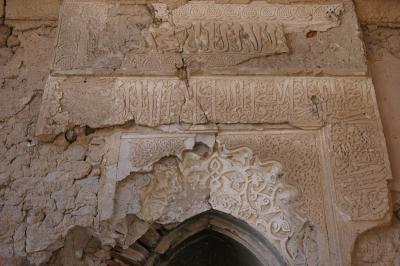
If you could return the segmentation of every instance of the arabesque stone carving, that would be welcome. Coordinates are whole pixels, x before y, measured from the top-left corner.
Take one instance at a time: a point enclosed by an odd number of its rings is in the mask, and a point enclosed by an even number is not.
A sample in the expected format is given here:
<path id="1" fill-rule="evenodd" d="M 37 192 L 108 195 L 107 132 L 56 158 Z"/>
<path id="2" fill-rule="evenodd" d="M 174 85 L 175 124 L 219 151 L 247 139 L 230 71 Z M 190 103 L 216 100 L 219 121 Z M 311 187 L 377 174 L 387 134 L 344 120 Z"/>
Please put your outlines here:
<path id="1" fill-rule="evenodd" d="M 343 10 L 342 4 L 328 5 L 272 5 L 260 1 L 249 5 L 219 4 L 212 2 L 192 2 L 170 11 L 166 4 L 159 3 L 151 4 L 151 12 L 142 6 L 125 3 L 121 5 L 104 1 L 67 1 L 62 5 L 61 12 L 62 18 L 57 41 L 57 47 L 53 67 L 58 73 L 107 73 L 114 72 L 138 74 L 147 73 L 159 73 L 173 74 L 182 62 L 196 68 L 217 68 L 233 66 L 252 58 L 289 52 L 284 33 L 312 30 L 324 31 L 330 28 L 339 26 L 339 17 Z M 75 25 L 80 25 L 78 32 L 69 30 Z"/>
<path id="2" fill-rule="evenodd" d="M 244 147 L 230 151 L 223 148 L 206 159 L 201 159 L 199 155 L 190 152 L 186 155 L 181 167 L 183 176 L 187 177 L 191 186 L 203 188 L 209 185 L 210 193 L 209 202 L 214 209 L 230 214 L 243 220 L 256 227 L 267 236 L 269 240 L 278 242 L 282 253 L 287 260 L 294 264 L 305 260 L 303 251 L 296 247 L 292 251 L 288 246 L 289 239 L 300 233 L 307 219 L 298 214 L 295 207 L 299 191 L 295 187 L 285 183 L 282 177 L 283 173 L 282 165 L 278 162 L 273 161 L 261 162 L 255 157 L 250 149 Z"/>
<path id="3" fill-rule="evenodd" d="M 113 265 L 122 261 L 148 266 L 168 256 L 179 245 L 195 234 L 207 231 L 224 232 L 226 237 L 247 243 L 246 247 L 267 265 L 384 265 L 399 264 L 399 226 L 395 220 L 387 227 L 396 204 L 391 202 L 388 184 L 391 174 L 372 82 L 367 76 L 367 65 L 360 27 L 352 0 L 302 1 L 215 1 L 81 0 L 38 0 L 33 4 L 25 0 L 0 1 L 0 92 L 0 264 L 70 265 Z M 374 35 L 372 57 L 384 57 L 370 66 L 386 78 L 373 80 L 378 88 L 395 87 L 388 77 L 396 71 L 387 71 L 387 63 L 396 62 L 398 46 L 396 29 L 366 27 Z M 52 2 L 60 2 L 60 16 L 57 22 L 58 5 Z M 390 130 L 388 139 L 396 139 Z"/>
<path id="4" fill-rule="evenodd" d="M 136 215 L 143 221 L 169 223 L 184 220 L 196 214 L 209 209 L 215 209 L 241 219 L 254 226 L 279 248 L 286 259 L 292 264 L 305 262 L 304 250 L 298 245 L 288 245 L 290 239 L 302 233 L 307 219 L 296 211 L 296 203 L 299 192 L 297 188 L 285 182 L 282 166 L 279 162 L 272 161 L 262 162 L 254 156 L 250 149 L 244 147 L 229 151 L 221 146 L 220 149 L 208 156 L 204 156 L 191 152 L 184 153 L 183 158 L 177 162 L 173 160 L 162 161 L 149 176 L 147 185 L 138 190 L 141 209 Z M 199 192 L 203 194 L 202 200 L 193 200 Z M 185 201 L 191 201 L 195 206 L 187 205 L 185 210 Z M 203 201 L 203 208 L 199 205 Z"/>
<path id="5" fill-rule="evenodd" d="M 258 133 L 246 132 L 206 133 L 157 134 L 153 136 L 129 133 L 121 135 L 121 147 L 119 151 L 117 168 L 106 179 L 114 190 L 109 190 L 103 197 L 110 200 L 115 198 L 115 202 L 102 205 L 111 207 L 101 210 L 104 219 L 112 218 L 112 213 L 121 219 L 128 214 L 135 214 L 141 219 L 150 223 L 157 222 L 166 224 L 180 222 L 211 208 L 231 214 L 251 224 L 266 234 L 267 239 L 280 242 L 280 249 L 289 261 L 305 261 L 310 255 L 306 256 L 300 242 L 303 227 L 309 223 L 319 232 L 317 235 L 319 246 L 316 251 L 310 252 L 317 255 L 318 260 L 330 259 L 328 248 L 332 244 L 329 239 L 340 233 L 331 228 L 326 231 L 331 219 L 336 219 L 336 223 L 381 221 L 388 213 L 388 192 L 386 188 L 387 171 L 384 176 L 381 169 L 386 169 L 385 152 L 379 153 L 378 144 L 372 140 L 379 137 L 368 137 L 373 128 L 368 128 L 361 139 L 355 134 L 351 135 L 359 145 L 360 152 L 342 148 L 328 155 L 321 151 L 324 147 L 340 143 L 348 147 L 346 141 L 334 142 L 336 137 L 351 136 L 317 128 L 311 131 L 297 130 Z M 262 199 L 273 200 L 262 194 L 258 195 L 253 188 L 268 187 L 274 191 L 274 185 L 262 183 L 257 177 L 262 176 L 264 165 L 260 162 L 267 162 L 267 169 L 281 173 L 283 167 L 290 178 L 277 179 L 287 184 L 282 191 L 277 183 L 275 188 L 284 194 L 288 209 L 276 216 L 268 216 L 269 209 L 262 203 Z M 336 122 L 335 126 L 341 126 L 354 133 L 354 127 L 363 119 L 357 118 L 354 122 Z M 288 225 L 284 221 L 291 223 L 297 233 L 291 237 L 291 243 L 284 242 L 288 239 L 284 232 Z M 200 142 L 206 144 L 206 150 L 200 153 L 190 151 Z M 363 173 L 363 184 L 348 189 L 349 184 L 360 182 L 359 173 Z M 364 158 L 369 158 L 368 165 L 377 165 L 373 168 L 362 168 Z M 267 222 L 257 210 L 266 211 Z M 215 142 L 219 148 L 217 152 L 211 152 Z M 325 171 L 328 164 L 334 170 L 330 173 Z M 275 224 L 273 217 L 283 219 Z M 134 158 L 147 158 L 142 163 Z M 342 156 L 347 156 L 346 164 L 341 160 Z M 338 173 L 344 173 L 350 177 L 346 179 Z M 255 158 L 263 158 L 259 162 Z M 278 159 L 279 163 L 271 163 Z M 327 212 L 321 213 L 322 208 Z M 350 104 L 345 108 L 352 108 Z M 247 169 L 239 170 L 235 167 Z M 152 148 L 146 148 L 150 144 Z"/>
<path id="6" fill-rule="evenodd" d="M 203 212 L 222 212 L 237 222 L 250 225 L 254 238 L 265 241 L 277 257 L 283 257 L 288 265 L 330 265 L 377 264 L 384 255 L 384 262 L 395 263 L 396 249 L 389 245 L 387 253 L 375 248 L 386 241 L 396 243 L 397 239 L 389 237 L 391 230 L 381 229 L 378 241 L 370 230 L 390 221 L 391 206 L 387 182 L 391 177 L 372 81 L 367 77 L 363 44 L 352 1 L 272 4 L 258 1 L 247 4 L 226 4 L 204 1 L 181 3 L 117 0 L 64 0 L 61 5 L 58 32 L 55 36 L 55 50 L 50 72 L 34 67 L 45 56 L 32 56 L 26 51 L 39 47 L 44 36 L 51 40 L 49 27 L 37 28 L 41 21 L 29 24 L 16 20 L 13 30 L 3 28 L 1 53 L 6 55 L 3 82 L 6 97 L 0 100 L 5 106 L 0 125 L 5 134 L 0 134 L 0 240 L 0 256 L 21 256 L 37 264 L 51 264 L 72 254 L 79 262 L 96 261 L 91 264 L 110 263 L 110 255 L 123 256 L 133 252 L 140 262 L 153 262 L 173 245 L 158 239 Z M 146 237 L 154 251 L 150 252 L 141 246 Z M 206 214 L 197 230 L 207 230 Z M 36 71 L 45 73 L 30 80 L 29 74 Z M 72 245 L 75 239 L 84 239 L 82 245 Z M 43 95 L 38 89 L 42 84 L 46 83 Z M 39 118 L 36 112 L 43 97 Z M 34 129 L 42 142 L 33 138 Z M 47 39 L 45 53 L 51 45 Z"/>
<path id="7" fill-rule="evenodd" d="M 299 127 L 320 127 L 327 123 L 342 119 L 362 117 L 375 115 L 373 97 L 373 87 L 370 79 L 362 77 L 339 78 L 335 77 L 259 77 L 241 76 L 237 77 L 227 76 L 222 77 L 203 76 L 190 78 L 188 88 L 185 81 L 170 77 L 157 78 L 127 77 L 112 78 L 106 77 L 100 79 L 91 77 L 50 77 L 47 83 L 36 134 L 51 137 L 65 131 L 71 124 L 83 126 L 87 125 L 94 128 L 123 124 L 133 119 L 137 125 L 154 126 L 177 123 L 203 124 L 209 123 L 265 123 L 276 124 L 287 123 Z M 87 110 L 101 106 L 97 112 Z"/>

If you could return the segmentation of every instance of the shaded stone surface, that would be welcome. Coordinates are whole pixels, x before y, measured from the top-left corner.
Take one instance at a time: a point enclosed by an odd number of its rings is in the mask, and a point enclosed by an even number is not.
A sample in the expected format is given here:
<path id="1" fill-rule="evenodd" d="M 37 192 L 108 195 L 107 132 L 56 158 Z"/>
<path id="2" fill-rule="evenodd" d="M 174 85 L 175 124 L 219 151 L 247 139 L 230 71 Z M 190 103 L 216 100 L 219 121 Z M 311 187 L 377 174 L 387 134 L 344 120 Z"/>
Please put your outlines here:
<path id="1" fill-rule="evenodd" d="M 194 236 L 184 242 L 180 249 L 170 261 L 167 265 L 176 266 L 190 265 L 197 266 L 203 265 L 206 266 L 218 265 L 225 266 L 261 266 L 262 264 L 244 247 L 235 241 L 215 232 L 210 231 L 206 231 Z"/>
<path id="2" fill-rule="evenodd" d="M 370 79 L 362 77 L 331 78 L 325 77 L 272 77 L 232 76 L 216 77 L 210 76 L 192 77 L 186 82 L 177 78 L 139 78 L 135 77 L 117 78 L 67 77 L 50 77 L 47 82 L 36 133 L 43 139 L 50 139 L 72 127 L 88 125 L 93 128 L 99 128 L 116 125 L 120 125 L 132 120 L 138 125 L 155 126 L 179 123 L 198 124 L 215 123 L 232 124 L 243 123 L 247 124 L 258 123 L 281 124 L 286 123 L 300 128 L 318 127 L 344 117 L 363 116 L 367 111 L 373 113 L 373 88 Z"/>
<path id="3" fill-rule="evenodd" d="M 248 92 L 255 91 L 254 97 L 241 93 L 225 93 L 234 91 L 235 86 L 228 85 L 218 92 L 224 96 L 202 98 L 200 111 L 194 117 L 191 91 L 174 96 L 178 102 L 183 98 L 188 108 L 178 114 L 192 114 L 175 124 L 155 126 L 167 116 L 163 105 L 158 112 L 143 111 L 123 113 L 121 121 L 113 110 L 129 110 L 133 97 L 125 97 L 114 106 L 102 92 L 115 91 L 116 86 L 105 81 L 109 79 L 130 79 L 122 70 L 118 76 L 108 70 L 118 65 L 119 61 L 94 62 L 106 68 L 89 73 L 79 72 L 79 77 L 72 77 L 67 73 L 65 82 L 58 72 L 48 72 L 56 29 L 47 20 L 57 13 L 56 4 L 44 1 L 32 3 L 20 1 L 8 1 L 8 7 L 14 9 L 6 23 L 11 32 L 2 35 L 0 54 L 1 95 L 0 100 L 0 250 L 1 263 L 9 265 L 24 263 L 24 257 L 37 264 L 45 263 L 61 250 L 59 260 L 64 262 L 101 265 L 110 259 L 108 245 L 117 245 L 125 255 L 138 254 L 138 259 L 153 259 L 136 242 L 147 231 L 150 225 L 131 214 L 140 211 L 140 200 L 154 194 L 152 188 L 172 187 L 158 181 L 177 170 L 166 162 L 180 160 L 183 154 L 190 152 L 206 158 L 208 149 L 222 141 L 229 144 L 229 150 L 246 147 L 265 160 L 277 160 L 283 164 L 299 194 L 294 202 L 303 203 L 289 214 L 300 212 L 308 221 L 301 236 L 303 245 L 291 242 L 290 248 L 302 248 L 309 265 L 317 265 L 319 260 L 330 256 L 336 260 L 339 253 L 347 255 L 353 242 L 363 231 L 387 223 L 391 205 L 386 181 L 390 176 L 371 83 L 367 78 L 361 77 L 362 82 L 336 86 L 330 94 L 329 82 L 314 82 L 325 78 L 294 78 L 289 75 L 365 74 L 364 54 L 352 5 L 345 1 L 340 15 L 332 11 L 339 25 L 330 23 L 330 29 L 310 28 L 289 32 L 282 26 L 285 42 L 275 50 L 240 63 L 228 71 L 214 70 L 213 74 L 228 74 L 228 78 L 241 79 L 234 74 L 255 74 L 254 69 L 269 69 L 262 74 L 280 74 L 266 79 L 297 80 L 299 93 L 286 98 L 280 87 L 268 82 L 259 82 L 258 88 L 244 90 Z M 385 97 L 386 89 L 392 91 L 396 83 L 396 67 L 396 28 L 380 30 L 365 39 L 370 44 L 384 47 L 385 53 L 372 49 L 372 73 L 384 115 L 383 120 L 388 133 L 393 159 L 396 154 L 396 137 L 394 111 L 396 97 Z M 386 229 L 370 231 L 357 242 L 351 263 L 358 264 L 386 262 L 396 264 L 396 224 Z M 44 85 L 49 76 L 68 85 L 69 91 L 64 91 L 51 110 L 56 116 L 56 124 L 46 124 L 58 130 L 50 132 L 52 142 L 42 143 L 35 138 L 35 132 L 43 123 L 37 123 Z M 110 38 L 115 38 L 115 43 L 105 41 L 116 51 L 135 48 L 135 39 L 129 39 L 127 46 L 121 45 L 127 40 L 119 36 L 130 36 L 130 28 L 121 27 L 124 21 L 131 21 L 135 8 L 143 13 L 143 21 L 157 28 L 157 19 L 162 19 L 143 6 L 131 8 L 115 8 L 108 23 Z M 180 61 L 176 66 L 172 64 L 170 77 L 160 79 L 174 79 L 185 89 L 205 73 L 194 69 L 200 65 Z M 128 140 L 132 134 L 142 135 L 141 142 L 134 139 L 132 143 L 148 143 L 156 136 L 155 144 L 138 149 L 133 158 L 123 157 L 117 148 L 121 146 L 131 147 Z M 162 209 L 171 212 L 205 199 L 201 194 L 189 194 L 193 201 L 171 199 L 174 203 Z M 105 199 L 116 182 L 116 213 L 123 215 L 100 218 L 100 213 L 114 212 L 114 206 Z M 184 134 L 183 144 L 159 144 L 165 140 L 162 134 Z M 165 174 L 150 180 L 146 174 L 129 173 L 147 165 L 147 170 Z M 261 134 L 255 137 L 224 134 L 238 131 L 275 133 L 266 137 Z M 183 220 L 199 211 L 211 207 L 206 203 L 193 206 L 193 212 L 187 212 L 177 220 Z M 391 9 L 380 22 L 390 26 L 390 14 L 395 14 L 394 6 L 381 4 Z M 198 121 L 198 117 L 205 117 L 204 121 L 213 123 L 193 127 L 182 122 Z M 68 143 L 63 137 L 66 128 L 77 137 L 73 144 Z M 335 187 L 322 191 L 319 186 L 320 180 L 333 182 L 326 186 Z M 129 167 L 119 173 L 118 181 L 111 178 L 120 170 L 121 161 Z M 97 124 L 95 131 L 80 129 L 87 123 Z M 279 123 L 287 118 L 286 108 L 294 108 L 289 122 Z M 211 99 L 227 99 L 216 104 L 217 112 L 213 112 Z M 148 128 L 139 127 L 125 117 L 133 117 Z M 238 99 L 255 99 L 254 107 L 245 100 L 241 106 Z M 334 202 L 331 208 L 320 207 L 332 198 Z M 149 217 L 158 217 L 159 213 L 158 209 L 149 211 Z M 331 247 L 336 243 L 344 244 L 339 251 Z M 316 162 L 331 161 L 321 169 Z M 324 214 L 327 218 L 327 226 L 316 226 L 322 224 Z M 176 195 L 168 190 L 157 195 Z M 331 77 L 326 79 L 356 79 L 347 77 Z M 135 168 L 143 157 L 149 160 Z M 298 132 L 290 137 L 286 134 L 288 130 Z M 248 115 L 248 109 L 255 110 L 254 117 Z M 97 83 L 90 79 L 104 75 Z M 162 153 L 154 152 L 155 147 L 162 147 Z M 94 37 L 87 47 L 97 44 Z M 321 246 L 325 239 L 331 248 Z M 253 121 L 268 121 L 256 126 Z M 133 85 L 125 88 L 128 96 Z M 278 228 L 286 228 L 286 223 L 281 222 Z M 147 76 L 132 79 L 155 79 Z M 90 86 L 81 86 L 85 79 Z M 368 31 L 375 29 L 376 25 L 370 25 Z M 175 224 L 167 224 L 167 228 L 174 228 Z M 351 264 L 347 256 L 344 265 Z M 230 125 L 225 125 L 220 121 L 229 121 Z M 327 228 L 328 234 L 318 229 Z M 73 246 L 74 239 L 81 244 Z M 396 180 L 391 187 L 397 189 Z M 206 132 L 212 137 L 203 137 Z M 329 144 L 321 140 L 328 138 Z M 96 102 L 95 97 L 104 100 Z M 328 5 L 337 4 L 327 1 Z"/>
<path id="4" fill-rule="evenodd" d="M 6 10 L 5 9 L 6 15 L 6 19 L 11 20 L 58 20 L 58 11 L 61 1 L 57 0 L 38 0 L 34 1 L 26 0 L 10 0 L 12 1 L 7 1 Z"/>
<path id="5" fill-rule="evenodd" d="M 366 67 L 362 43 L 360 39 L 353 4 L 347 0 L 344 4 L 328 3 L 320 5 L 309 4 L 305 5 L 297 4 L 289 5 L 269 4 L 259 1 L 246 5 L 224 4 L 216 4 L 212 2 L 192 2 L 169 11 L 165 4 L 151 4 L 149 9 L 124 2 L 122 7 L 111 2 L 97 1 L 66 1 L 61 8 L 61 21 L 53 66 L 55 72 L 61 74 L 113 75 L 118 74 L 151 75 L 175 75 L 177 68 L 187 67 L 191 73 L 210 74 L 278 74 L 319 73 L 348 75 L 365 73 Z M 317 31 L 316 39 L 307 38 L 308 31 Z"/>

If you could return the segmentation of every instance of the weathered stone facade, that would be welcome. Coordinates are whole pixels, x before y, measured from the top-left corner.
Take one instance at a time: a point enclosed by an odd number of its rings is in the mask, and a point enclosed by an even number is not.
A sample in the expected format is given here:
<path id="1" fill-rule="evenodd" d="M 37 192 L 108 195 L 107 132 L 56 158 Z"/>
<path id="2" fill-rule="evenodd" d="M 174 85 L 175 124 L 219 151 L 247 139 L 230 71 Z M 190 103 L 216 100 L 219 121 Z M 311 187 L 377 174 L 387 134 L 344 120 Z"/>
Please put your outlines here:
<path id="1" fill-rule="evenodd" d="M 362 35 L 352 1 L 238 1 L 234 3 L 195 1 L 187 2 L 142 2 L 119 0 L 65 0 L 60 4 L 56 1 L 40 0 L 34 7 L 22 0 L 8 0 L 2 5 L 0 33 L 1 94 L 0 103 L 0 264 L 10 265 L 23 263 L 60 265 L 164 265 L 175 248 L 194 235 L 209 228 L 237 241 L 250 250 L 262 265 L 397 265 L 400 243 L 397 238 L 399 230 L 392 211 L 397 209 L 398 172 L 396 165 L 396 127 L 388 127 L 393 105 L 380 104 L 392 166 L 389 162 L 375 92 L 380 103 L 384 97 L 380 88 L 393 88 L 380 75 L 389 66 L 379 61 L 370 64 L 373 80 L 369 76 Z M 384 50 L 382 59 L 397 63 L 396 29 L 375 28 L 370 23 L 399 23 L 389 18 L 378 19 L 367 15 L 369 9 L 356 1 L 370 58 Z"/>

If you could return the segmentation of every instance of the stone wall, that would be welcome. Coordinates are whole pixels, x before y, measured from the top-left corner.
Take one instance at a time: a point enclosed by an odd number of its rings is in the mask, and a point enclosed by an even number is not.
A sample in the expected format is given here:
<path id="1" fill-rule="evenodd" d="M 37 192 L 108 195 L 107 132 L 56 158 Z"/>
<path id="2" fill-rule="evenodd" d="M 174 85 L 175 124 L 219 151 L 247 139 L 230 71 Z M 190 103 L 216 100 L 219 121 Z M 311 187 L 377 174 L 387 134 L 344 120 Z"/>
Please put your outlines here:
<path id="1" fill-rule="evenodd" d="M 379 1 L 362 0 L 355 1 L 360 22 L 362 26 L 364 39 L 367 49 L 367 54 L 369 70 L 376 88 L 376 92 L 390 158 L 393 176 L 390 186 L 392 190 L 393 208 L 396 214 L 394 217 L 391 225 L 380 229 L 372 230 L 359 238 L 354 255 L 356 265 L 397 265 L 400 256 L 399 225 L 399 216 L 400 167 L 399 163 L 400 155 L 400 112 L 399 105 L 400 93 L 398 89 L 400 82 L 399 68 L 400 66 L 400 23 L 399 19 L 400 11 L 400 4 L 396 1 Z"/>
<path id="2" fill-rule="evenodd" d="M 56 265 L 68 257 L 75 257 L 66 263 L 73 265 L 88 265 L 110 260 L 110 252 L 101 248 L 98 239 L 94 240 L 85 228 L 98 228 L 108 226 L 99 222 L 98 215 L 101 211 L 98 203 L 102 162 L 114 158 L 113 141 L 118 132 L 132 126 L 132 117 L 124 117 L 118 127 L 106 123 L 83 127 L 67 128 L 54 132 L 50 142 L 39 141 L 35 134 L 46 81 L 49 76 L 57 33 L 59 1 L 55 0 L 0 0 L 0 11 L 2 24 L 0 28 L 0 76 L 1 80 L 0 105 L 0 264 L 18 264 L 28 260 L 37 264 L 50 260 Z M 397 1 L 381 1 L 357 0 L 356 5 L 368 54 L 368 67 L 374 83 L 389 151 L 393 175 L 391 183 L 394 209 L 400 204 L 396 196 L 400 189 L 400 167 L 396 162 L 400 157 L 400 114 L 397 106 L 399 93 L 396 88 L 400 82 L 400 28 L 399 15 L 400 7 Z M 391 226 L 375 229 L 359 237 L 353 256 L 353 264 L 390 265 L 398 263 L 400 245 L 398 221 L 394 218 Z M 275 61 L 257 62 L 269 66 L 276 64 L 286 67 L 289 74 L 332 74 L 341 67 L 330 65 L 333 60 L 326 59 L 321 47 L 315 46 L 312 56 L 321 57 L 304 63 L 301 67 L 307 67 L 305 73 L 301 72 L 292 65 L 284 65 L 285 54 Z M 133 243 L 137 237 L 135 230 L 146 231 L 148 226 L 129 218 L 114 228 L 102 231 L 110 234 L 101 236 L 102 241 L 109 241 L 123 245 Z M 295 48 L 299 54 L 297 60 L 301 60 L 312 45 L 314 31 L 310 31 L 310 38 L 306 38 L 307 46 L 297 42 Z M 367 71 L 362 67 L 357 69 L 363 58 L 356 58 L 349 64 L 342 64 L 342 75 L 348 70 Z M 178 6 L 180 1 L 169 1 L 169 5 Z M 76 112 L 91 111 L 89 107 Z M 270 1 L 275 2 L 300 2 L 296 1 Z M 344 58 L 350 55 L 337 53 Z M 390 242 L 390 248 L 382 244 Z"/>

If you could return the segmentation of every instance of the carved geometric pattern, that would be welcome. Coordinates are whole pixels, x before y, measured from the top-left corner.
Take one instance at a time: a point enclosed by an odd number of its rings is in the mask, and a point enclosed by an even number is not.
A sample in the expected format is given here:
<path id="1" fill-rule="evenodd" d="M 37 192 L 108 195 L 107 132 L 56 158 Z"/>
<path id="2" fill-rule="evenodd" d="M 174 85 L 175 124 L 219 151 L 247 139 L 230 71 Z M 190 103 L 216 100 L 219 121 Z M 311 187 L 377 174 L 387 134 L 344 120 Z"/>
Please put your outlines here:
<path id="1" fill-rule="evenodd" d="M 326 155 L 330 161 L 338 210 L 346 220 L 377 220 L 385 216 L 388 210 L 388 192 L 385 181 L 390 175 L 383 137 L 374 99 L 373 85 L 370 79 L 361 77 L 347 78 L 281 77 L 209 77 L 192 77 L 187 88 L 184 81 L 174 78 L 104 78 L 100 80 L 93 78 L 74 78 L 52 77 L 48 82 L 38 123 L 38 133 L 44 136 L 58 134 L 66 130 L 67 125 L 74 123 L 95 127 L 101 127 L 113 124 L 122 124 L 127 121 L 135 120 L 136 124 L 151 126 L 176 123 L 201 124 L 209 122 L 230 124 L 235 123 L 258 123 L 287 124 L 305 129 L 310 128 L 324 128 L 324 140 L 331 151 Z M 101 103 L 101 114 L 87 110 Z"/>
<path id="2" fill-rule="evenodd" d="M 218 4 L 211 2 L 200 2 L 192 1 L 169 12 L 167 4 L 157 3 L 152 4 L 153 14 L 143 7 L 125 2 L 122 6 L 108 1 L 69 0 L 64 2 L 61 8 L 61 18 L 53 67 L 59 73 L 79 74 L 122 72 L 126 74 L 163 73 L 174 74 L 176 65 L 182 64 L 182 59 L 191 66 L 200 68 L 209 67 L 218 68 L 236 65 L 252 58 L 288 52 L 285 33 L 319 30 L 324 31 L 340 24 L 339 18 L 343 10 L 342 4 L 322 5 L 276 5 L 260 2 L 247 5 L 229 4 Z M 74 32 L 71 28 L 80 29 Z"/>
<path id="3" fill-rule="evenodd" d="M 375 124 L 368 121 L 358 121 L 349 123 L 342 123 L 332 126 L 332 149 L 334 157 L 334 162 L 333 173 L 335 177 L 337 201 L 338 206 L 345 218 L 353 220 L 370 220 L 379 219 L 389 211 L 389 192 L 386 182 L 382 182 L 388 175 L 383 154 L 379 152 L 380 148 L 378 130 Z"/>
<path id="4" fill-rule="evenodd" d="M 305 258 L 302 241 L 294 243 L 290 240 L 297 238 L 304 233 L 304 227 L 307 219 L 296 210 L 299 190 L 285 181 L 282 166 L 279 162 L 273 161 L 262 162 L 254 156 L 251 150 L 244 147 L 233 150 L 228 150 L 220 146 L 218 150 L 210 155 L 205 157 L 193 152 L 185 152 L 182 159 L 176 163 L 168 159 L 155 166 L 148 185 L 140 189 L 142 210 L 136 216 L 146 221 L 169 222 L 168 218 L 185 215 L 178 209 L 168 207 L 178 202 L 183 202 L 188 198 L 193 197 L 192 191 L 204 191 L 203 198 L 208 199 L 211 208 L 230 214 L 245 221 L 256 228 L 281 251 L 281 253 L 290 264 L 304 264 Z"/>
<path id="5" fill-rule="evenodd" d="M 46 87 L 38 129 L 40 134 L 57 134 L 63 131 L 68 123 L 88 124 L 92 127 L 102 127 L 112 124 L 120 124 L 133 120 L 139 125 L 154 126 L 184 122 L 182 123 L 203 124 L 208 122 L 221 123 L 289 123 L 298 127 L 321 127 L 327 123 L 349 118 L 353 120 L 357 118 L 361 119 L 370 118 L 374 112 L 374 106 L 371 95 L 372 85 L 370 79 L 364 78 L 290 77 L 271 77 L 227 76 L 223 77 L 203 76 L 190 78 L 187 88 L 184 81 L 171 77 L 166 78 L 154 77 L 98 78 L 68 77 L 50 77 Z M 100 116 L 90 115 L 95 112 L 87 112 L 97 104 L 101 104 Z"/>
<path id="6" fill-rule="evenodd" d="M 250 149 L 243 147 L 230 151 L 222 147 L 209 157 L 203 159 L 194 153 L 187 153 L 184 160 L 181 164 L 182 175 L 188 178 L 190 185 L 209 186 L 210 190 L 210 203 L 212 208 L 240 218 L 259 229 L 269 240 L 278 242 L 283 256 L 293 264 L 303 262 L 305 258 L 303 252 L 297 247 L 293 250 L 288 248 L 288 241 L 302 230 L 306 220 L 295 209 L 297 199 L 299 191 L 295 187 L 284 182 L 282 169 L 282 165 L 278 162 L 274 161 L 261 162 L 255 157 Z"/>

